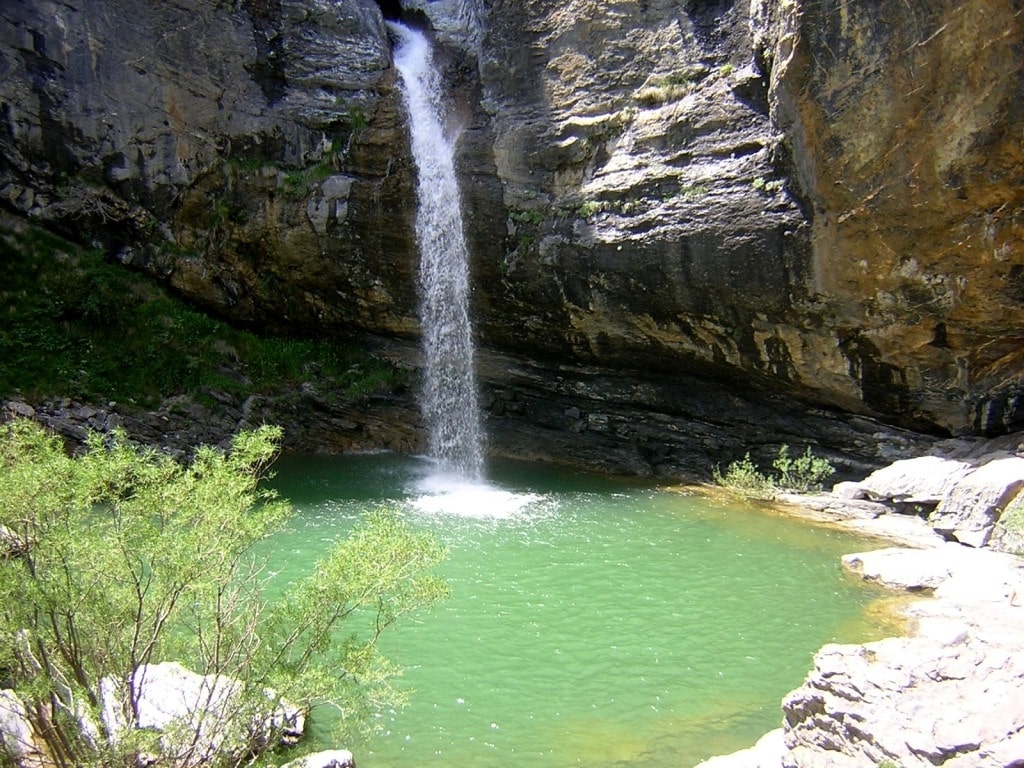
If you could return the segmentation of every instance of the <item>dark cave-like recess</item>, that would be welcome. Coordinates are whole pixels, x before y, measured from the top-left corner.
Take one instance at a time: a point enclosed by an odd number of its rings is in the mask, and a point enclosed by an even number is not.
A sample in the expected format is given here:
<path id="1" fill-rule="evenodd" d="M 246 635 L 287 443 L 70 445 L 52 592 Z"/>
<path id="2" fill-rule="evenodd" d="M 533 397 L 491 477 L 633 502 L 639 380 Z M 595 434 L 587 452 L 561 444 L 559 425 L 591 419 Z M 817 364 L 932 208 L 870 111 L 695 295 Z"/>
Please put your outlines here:
<path id="1" fill-rule="evenodd" d="M 401 19 L 403 11 L 400 0 L 376 0 L 385 19 L 396 21 Z"/>

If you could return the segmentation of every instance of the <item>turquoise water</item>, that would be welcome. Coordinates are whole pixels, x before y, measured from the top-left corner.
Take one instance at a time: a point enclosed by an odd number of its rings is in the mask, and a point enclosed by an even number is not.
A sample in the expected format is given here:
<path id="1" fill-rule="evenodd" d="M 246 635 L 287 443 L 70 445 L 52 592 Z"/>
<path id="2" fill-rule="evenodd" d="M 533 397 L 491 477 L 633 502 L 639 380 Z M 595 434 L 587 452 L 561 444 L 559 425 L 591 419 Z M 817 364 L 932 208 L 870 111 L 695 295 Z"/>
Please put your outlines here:
<path id="1" fill-rule="evenodd" d="M 650 768 L 689 766 L 707 756 L 744 747 L 781 722 L 780 698 L 804 679 L 815 651 L 826 642 L 861 640 L 869 628 L 863 609 L 875 596 L 841 573 L 839 555 L 869 546 L 862 540 L 746 508 L 624 481 L 528 465 L 508 464 L 490 468 L 493 490 L 468 489 L 450 496 L 428 494 L 428 467 L 415 459 L 383 455 L 341 458 L 289 457 L 278 463 L 275 485 L 298 509 L 289 529 L 273 541 L 273 569 L 298 578 L 331 542 L 344 535 L 366 510 L 383 505 L 397 508 L 412 525 L 433 532 L 450 550 L 442 572 L 451 585 L 453 597 L 431 612 L 407 621 L 382 643 L 386 653 L 407 668 L 401 685 L 415 691 L 405 710 L 383 713 L 383 734 L 356 749 L 360 768 L 435 766 L 632 766 Z"/>

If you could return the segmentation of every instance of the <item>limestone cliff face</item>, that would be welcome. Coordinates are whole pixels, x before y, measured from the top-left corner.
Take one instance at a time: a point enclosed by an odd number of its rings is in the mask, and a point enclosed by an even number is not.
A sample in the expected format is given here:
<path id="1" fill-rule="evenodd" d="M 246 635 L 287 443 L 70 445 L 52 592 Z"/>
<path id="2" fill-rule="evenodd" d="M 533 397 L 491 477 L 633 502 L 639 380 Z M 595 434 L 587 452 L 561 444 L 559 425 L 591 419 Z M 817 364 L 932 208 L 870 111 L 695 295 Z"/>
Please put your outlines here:
<path id="1" fill-rule="evenodd" d="M 500 264 L 482 262 L 477 270 L 502 286 L 486 296 L 484 332 L 499 345 L 648 370 L 744 373 L 841 407 L 955 431 L 1020 429 L 1022 217 L 1022 21 L 1019 3 L 821 3 L 577 2 L 557 4 L 494 0 L 487 19 L 481 63 L 485 107 L 493 114 L 495 161 L 503 187 L 510 237 Z M 500 318 L 520 317 L 511 334 Z"/>
<path id="2" fill-rule="evenodd" d="M 305 332 L 416 336 L 413 168 L 382 13 L 401 14 L 437 31 L 460 134 L 459 165 L 473 261 L 474 307 L 494 430 L 526 451 L 539 433 L 576 438 L 569 451 L 632 452 L 617 464 L 641 471 L 670 471 L 694 458 L 730 459 L 717 436 L 727 429 L 738 445 L 808 440 L 872 460 L 882 449 L 843 430 L 827 435 L 821 420 L 844 421 L 862 435 L 878 429 L 868 418 L 957 432 L 1021 429 L 1024 169 L 1020 115 L 1024 113 L 1024 18 L 1014 0 L 840 2 L 744 0 L 233 0 L 229 2 L 12 0 L 0 9 L 0 201 L 21 213 L 112 249 L 122 261 L 158 274 L 186 295 L 237 321 Z"/>
<path id="3" fill-rule="evenodd" d="M 849 394 L 884 412 L 923 418 L 949 428 L 994 432 L 1021 428 L 1022 274 L 1024 267 L 1024 140 L 1020 120 L 1024 110 L 1024 14 L 1019 3 L 933 0 L 926 3 L 781 3 L 771 15 L 764 10 L 766 55 L 770 56 L 773 117 L 794 159 L 793 181 L 806 201 L 811 230 L 812 260 L 809 290 L 814 303 L 803 308 L 804 328 L 779 328 L 800 379 Z M 804 342 L 813 323 L 815 342 Z"/>
<path id="4" fill-rule="evenodd" d="M 0 8 L 0 103 L 0 197 L 16 210 L 87 241 L 94 240 L 116 252 L 121 260 L 160 274 L 181 292 L 234 320 L 286 328 L 341 328 L 412 333 L 415 313 L 415 256 L 410 250 L 412 189 L 405 128 L 394 89 L 389 47 L 379 7 L 371 0 L 301 2 L 296 0 L 243 0 L 232 2 L 113 0 L 75 4 L 60 0 L 14 0 Z"/>

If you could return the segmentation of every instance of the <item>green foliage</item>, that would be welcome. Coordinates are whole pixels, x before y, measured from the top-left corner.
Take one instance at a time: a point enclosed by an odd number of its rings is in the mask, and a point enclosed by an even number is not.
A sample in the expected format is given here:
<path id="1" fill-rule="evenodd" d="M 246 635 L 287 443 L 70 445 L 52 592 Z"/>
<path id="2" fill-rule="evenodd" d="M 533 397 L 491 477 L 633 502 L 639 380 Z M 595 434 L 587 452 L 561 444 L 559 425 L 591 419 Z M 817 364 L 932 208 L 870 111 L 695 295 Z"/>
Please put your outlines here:
<path id="1" fill-rule="evenodd" d="M 749 452 L 739 461 L 731 462 L 724 475 L 720 471 L 717 467 L 712 471 L 712 476 L 715 483 L 746 498 L 760 499 L 767 500 L 773 498 L 777 490 L 770 478 L 763 474 L 752 461 Z"/>
<path id="2" fill-rule="evenodd" d="M 723 77 L 727 77 L 731 75 L 735 70 L 735 65 L 731 63 L 726 63 L 720 67 L 718 71 L 719 75 Z"/>
<path id="3" fill-rule="evenodd" d="M 1014 498 L 1002 513 L 999 519 L 999 523 L 1010 532 L 1020 535 L 1024 535 L 1024 493 L 1020 493 Z"/>
<path id="4" fill-rule="evenodd" d="M 313 186 L 327 179 L 335 171 L 330 159 L 318 164 L 283 174 L 282 179 L 283 190 L 286 196 L 293 198 L 304 198 Z"/>
<path id="5" fill-rule="evenodd" d="M 368 127 L 369 120 L 363 107 L 358 104 L 349 108 L 346 115 L 348 123 L 353 133 L 360 131 Z"/>
<path id="6" fill-rule="evenodd" d="M 685 200 L 696 200 L 705 197 L 710 191 L 710 187 L 706 184 L 694 184 L 690 185 L 682 185 L 677 192 L 677 196 Z"/>
<path id="7" fill-rule="evenodd" d="M 690 92 L 695 82 L 705 75 L 706 71 L 700 68 L 690 68 L 681 70 L 662 76 L 650 78 L 645 85 L 634 94 L 636 101 L 646 106 L 656 106 L 678 100 Z"/>
<path id="8" fill-rule="evenodd" d="M 27 397 L 68 396 L 89 400 L 118 400 L 153 405 L 163 397 L 181 394 L 195 395 L 208 386 L 242 396 L 292 387 L 300 381 L 320 377 L 319 391 L 336 391 L 341 397 L 356 398 L 402 385 L 401 375 L 392 365 L 330 342 L 259 336 L 235 329 L 174 299 L 149 280 L 107 260 L 103 251 L 80 252 L 74 246 L 41 230 L 0 233 L 0 361 L 0 395 L 19 391 Z M 230 216 L 230 210 L 216 206 L 210 214 L 220 219 Z"/>
<path id="9" fill-rule="evenodd" d="M 758 176 L 752 182 L 753 188 L 761 192 L 768 194 L 774 194 L 780 191 L 784 187 L 784 182 L 780 180 L 775 180 L 767 181 L 764 177 Z"/>
<path id="10" fill-rule="evenodd" d="M 773 462 L 773 467 L 779 474 L 775 484 L 782 489 L 800 492 L 820 491 L 824 482 L 834 474 L 834 467 L 825 459 L 813 455 L 810 446 L 806 448 L 805 453 L 795 458 L 790 457 L 788 445 L 784 445 L 779 449 L 778 456 Z"/>
<path id="11" fill-rule="evenodd" d="M 92 437 L 82 458 L 67 457 L 59 440 L 28 420 L 6 424 L 0 442 L 0 521 L 8 551 L 0 560 L 0 672 L 29 704 L 30 717 L 59 765 L 126 765 L 137 745 L 135 737 L 111 745 L 82 731 L 83 716 L 98 724 L 101 679 L 125 680 L 141 664 L 173 659 L 202 674 L 225 674 L 245 683 L 254 704 L 266 705 L 266 685 L 303 708 L 328 703 L 343 709 L 343 738 L 372 727 L 374 712 L 402 698 L 389 683 L 398 669 L 376 652 L 377 638 L 396 620 L 445 596 L 446 585 L 427 573 L 445 554 L 432 538 L 409 530 L 392 515 L 379 513 L 339 545 L 279 602 L 268 607 L 261 592 L 265 579 L 253 546 L 283 523 L 291 508 L 259 484 L 276 452 L 281 430 L 269 426 L 237 436 L 228 454 L 202 447 L 189 467 L 161 455 L 131 447 L 123 434 Z M 136 722 L 135 705 L 125 696 L 120 714 L 128 724 Z M 245 755 L 225 759 L 223 765 L 247 762 Z"/>
<path id="12" fill-rule="evenodd" d="M 509 212 L 508 218 L 515 223 L 523 223 L 536 226 L 543 222 L 544 218 L 544 213 L 538 210 L 514 210 Z"/>
<path id="13" fill-rule="evenodd" d="M 1020 555 L 1024 555 L 1024 491 L 1013 498 L 1003 511 L 999 517 L 997 523 L 1003 534 L 1003 545 L 1007 551 Z"/>
<path id="14" fill-rule="evenodd" d="M 834 474 L 834 468 L 826 459 L 814 456 L 809 445 L 804 454 L 794 458 L 790 456 L 788 445 L 782 445 L 773 464 L 774 474 L 766 474 L 756 467 L 748 452 L 742 460 L 731 462 L 724 474 L 716 467 L 712 472 L 713 482 L 746 498 L 770 500 L 782 491 L 803 492 L 820 491 L 825 481 Z"/>

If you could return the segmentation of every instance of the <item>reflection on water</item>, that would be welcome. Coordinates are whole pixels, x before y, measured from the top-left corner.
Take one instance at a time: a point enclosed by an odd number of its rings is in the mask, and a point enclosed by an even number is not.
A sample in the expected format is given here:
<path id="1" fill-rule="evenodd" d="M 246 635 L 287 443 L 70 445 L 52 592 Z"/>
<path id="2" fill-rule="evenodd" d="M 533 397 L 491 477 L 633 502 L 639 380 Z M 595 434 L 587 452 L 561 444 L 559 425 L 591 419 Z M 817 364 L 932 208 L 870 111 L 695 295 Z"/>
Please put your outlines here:
<path id="1" fill-rule="evenodd" d="M 434 532 L 450 549 L 443 570 L 454 596 L 432 612 L 405 623 L 383 643 L 387 653 L 406 667 L 404 685 L 416 691 L 405 711 L 383 714 L 381 735 L 359 749 L 361 768 L 432 765 L 517 766 L 526 758 L 532 766 L 688 766 L 706 756 L 747 746 L 780 722 L 779 702 L 807 673 L 813 653 L 827 641 L 860 641 L 872 628 L 864 609 L 875 595 L 843 575 L 838 556 L 867 547 L 863 540 L 730 504 L 664 491 L 642 484 L 524 464 L 492 467 L 493 485 L 462 485 L 431 476 L 431 466 L 417 460 L 385 455 L 344 458 L 294 458 L 281 461 L 275 485 L 299 510 L 290 528 L 269 544 L 280 579 L 302 576 L 329 543 L 344 535 L 365 511 L 384 505 L 397 509 L 415 526 Z"/>

